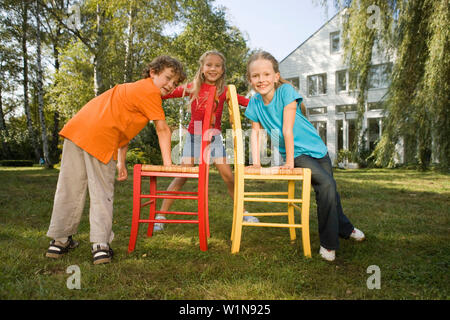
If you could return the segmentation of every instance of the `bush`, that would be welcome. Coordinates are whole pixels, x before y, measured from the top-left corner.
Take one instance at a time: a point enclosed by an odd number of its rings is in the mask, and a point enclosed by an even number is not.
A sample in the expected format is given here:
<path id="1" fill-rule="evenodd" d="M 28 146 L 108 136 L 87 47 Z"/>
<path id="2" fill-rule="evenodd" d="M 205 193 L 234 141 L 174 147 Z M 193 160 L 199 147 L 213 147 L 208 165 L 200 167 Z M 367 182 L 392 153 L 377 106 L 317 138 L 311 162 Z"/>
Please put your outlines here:
<path id="1" fill-rule="evenodd" d="M 146 164 L 148 163 L 148 159 L 143 151 L 139 148 L 134 148 L 127 151 L 126 160 L 127 166 L 131 167 L 135 165 L 136 164 Z"/>
<path id="2" fill-rule="evenodd" d="M 0 164 L 1 166 L 16 167 L 29 167 L 33 166 L 33 161 L 29 160 L 0 160 Z"/>

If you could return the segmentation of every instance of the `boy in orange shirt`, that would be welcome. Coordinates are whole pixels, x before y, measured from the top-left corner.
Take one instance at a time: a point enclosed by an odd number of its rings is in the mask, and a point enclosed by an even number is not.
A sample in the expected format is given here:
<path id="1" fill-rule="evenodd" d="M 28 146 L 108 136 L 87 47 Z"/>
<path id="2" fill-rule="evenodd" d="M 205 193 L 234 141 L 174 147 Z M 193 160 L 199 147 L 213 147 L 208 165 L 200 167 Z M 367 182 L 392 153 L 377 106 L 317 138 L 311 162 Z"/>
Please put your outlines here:
<path id="1" fill-rule="evenodd" d="M 94 264 L 109 263 L 114 253 L 109 245 L 115 236 L 112 230 L 114 183 L 116 167 L 118 171 L 117 181 L 127 180 L 127 171 L 125 161 L 129 141 L 133 138 L 152 120 L 155 125 L 164 165 L 171 166 L 171 131 L 165 120 L 161 96 L 171 93 L 186 77 L 180 62 L 168 56 L 159 56 L 150 63 L 144 73 L 144 79 L 131 83 L 119 84 L 88 102 L 64 127 L 59 134 L 64 138 L 63 153 L 51 220 L 47 236 L 53 238 L 46 254 L 48 258 L 58 258 L 77 246 L 78 242 L 72 240 L 72 235 L 76 233 L 85 202 L 86 190 L 89 189 L 90 201 L 90 240 L 93 244 L 92 249 Z"/>

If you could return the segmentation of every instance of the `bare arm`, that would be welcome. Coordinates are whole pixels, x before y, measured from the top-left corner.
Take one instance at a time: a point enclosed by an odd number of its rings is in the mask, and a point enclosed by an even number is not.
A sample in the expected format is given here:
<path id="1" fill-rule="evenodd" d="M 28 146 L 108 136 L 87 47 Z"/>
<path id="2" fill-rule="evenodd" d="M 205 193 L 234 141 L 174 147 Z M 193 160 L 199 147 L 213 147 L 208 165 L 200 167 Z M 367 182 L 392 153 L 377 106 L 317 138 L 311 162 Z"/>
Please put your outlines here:
<path id="1" fill-rule="evenodd" d="M 259 147 L 260 134 L 261 126 L 259 122 L 252 122 L 251 143 L 252 160 L 253 162 L 252 166 L 255 167 L 260 167 L 260 145 Z"/>
<path id="2" fill-rule="evenodd" d="M 286 153 L 286 164 L 282 167 L 290 168 L 294 168 L 294 139 L 293 128 L 295 121 L 295 116 L 297 107 L 297 103 L 298 102 L 294 101 L 284 107 L 283 114 L 283 127 L 282 129 L 284 138 Z"/>
<path id="3" fill-rule="evenodd" d="M 170 166 L 172 165 L 171 154 L 171 131 L 168 125 L 165 120 L 154 120 L 155 127 L 159 142 L 161 153 L 164 167 L 165 166 Z"/>
<path id="4" fill-rule="evenodd" d="M 118 175 L 117 180 L 119 181 L 123 181 L 127 179 L 128 174 L 126 164 L 126 155 L 128 148 L 128 143 L 124 146 L 119 148 L 118 151 L 118 159 L 117 163 Z"/>

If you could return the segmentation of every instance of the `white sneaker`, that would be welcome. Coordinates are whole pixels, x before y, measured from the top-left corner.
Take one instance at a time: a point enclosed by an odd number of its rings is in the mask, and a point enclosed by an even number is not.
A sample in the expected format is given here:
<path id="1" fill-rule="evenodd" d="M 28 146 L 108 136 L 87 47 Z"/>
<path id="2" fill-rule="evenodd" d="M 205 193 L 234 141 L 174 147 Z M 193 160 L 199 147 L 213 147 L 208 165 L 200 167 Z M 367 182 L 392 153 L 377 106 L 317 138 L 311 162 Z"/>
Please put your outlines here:
<path id="1" fill-rule="evenodd" d="M 365 236 L 363 232 L 356 228 L 355 227 L 350 236 L 350 238 L 354 239 L 354 240 L 359 242 L 364 240 L 365 238 Z"/>
<path id="2" fill-rule="evenodd" d="M 154 226 L 153 232 L 155 232 L 162 231 L 164 228 L 164 223 L 155 223 Z M 154 218 L 160 220 L 166 219 L 166 217 L 162 215 L 158 215 Z"/>
<path id="3" fill-rule="evenodd" d="M 335 259 L 335 250 L 329 250 L 321 246 L 320 245 L 320 250 L 319 252 L 322 258 L 328 261 L 334 261 Z"/>
<path id="4" fill-rule="evenodd" d="M 244 216 L 243 218 L 243 222 L 258 223 L 259 221 L 259 219 L 253 216 Z M 244 211 L 244 214 L 248 214 L 248 211 Z"/>

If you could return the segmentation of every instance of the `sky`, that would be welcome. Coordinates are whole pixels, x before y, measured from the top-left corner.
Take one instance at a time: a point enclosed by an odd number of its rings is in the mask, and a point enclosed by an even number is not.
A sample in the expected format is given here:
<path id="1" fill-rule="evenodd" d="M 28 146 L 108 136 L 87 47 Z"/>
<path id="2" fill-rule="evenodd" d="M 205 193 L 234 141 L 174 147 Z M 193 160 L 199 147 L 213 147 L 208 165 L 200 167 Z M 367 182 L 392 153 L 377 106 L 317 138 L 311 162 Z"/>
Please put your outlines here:
<path id="1" fill-rule="evenodd" d="M 336 13 L 332 1 L 329 1 L 328 12 L 325 7 L 319 6 L 319 0 L 216 0 L 214 5 L 226 7 L 227 19 L 231 25 L 238 27 L 248 41 L 248 46 L 252 49 L 262 49 L 269 52 L 279 61 L 283 59 L 293 51 L 310 36 L 316 31 Z"/>

